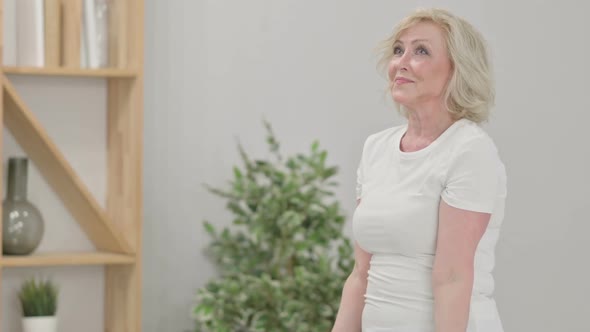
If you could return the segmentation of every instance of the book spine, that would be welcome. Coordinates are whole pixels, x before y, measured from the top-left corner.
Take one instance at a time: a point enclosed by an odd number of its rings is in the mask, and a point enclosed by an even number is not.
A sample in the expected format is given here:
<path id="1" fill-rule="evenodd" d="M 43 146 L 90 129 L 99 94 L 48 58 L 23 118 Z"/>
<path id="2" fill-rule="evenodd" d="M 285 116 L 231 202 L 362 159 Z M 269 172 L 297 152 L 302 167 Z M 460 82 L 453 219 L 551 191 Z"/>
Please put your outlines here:
<path id="1" fill-rule="evenodd" d="M 3 25 L 2 27 L 4 39 L 3 40 L 3 65 L 8 66 L 17 66 L 17 56 L 16 33 L 16 5 L 15 0 L 3 0 Z"/>
<path id="2" fill-rule="evenodd" d="M 22 66 L 26 66 L 43 67 L 45 61 L 44 48 L 44 0 L 17 0 L 15 8 L 16 10 L 16 47 L 17 65 Z"/>
<path id="3" fill-rule="evenodd" d="M 98 52 L 97 45 L 98 47 L 97 34 L 96 15 L 95 13 L 96 5 L 94 0 L 84 0 L 84 20 L 85 38 L 88 61 L 88 67 L 93 68 L 98 68 L 99 66 Z"/>

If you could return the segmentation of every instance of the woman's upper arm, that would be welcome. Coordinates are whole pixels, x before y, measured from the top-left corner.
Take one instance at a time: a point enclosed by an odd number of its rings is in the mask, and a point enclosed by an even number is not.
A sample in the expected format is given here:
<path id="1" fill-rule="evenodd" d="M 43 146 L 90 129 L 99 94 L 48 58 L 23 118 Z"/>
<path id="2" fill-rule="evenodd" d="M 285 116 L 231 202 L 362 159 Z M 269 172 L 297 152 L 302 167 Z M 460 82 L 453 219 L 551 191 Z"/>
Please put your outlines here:
<path id="1" fill-rule="evenodd" d="M 505 195 L 504 181 L 505 177 L 503 166 L 493 142 L 484 135 L 463 144 L 460 151 L 454 157 L 447 172 L 445 187 L 441 195 L 439 210 L 437 244 L 435 261 L 433 272 L 437 279 L 444 279 L 458 271 L 472 271 L 477 247 L 488 226 L 498 198 Z"/>
<path id="2" fill-rule="evenodd" d="M 354 250 L 355 262 L 354 269 L 353 273 L 358 277 L 365 281 L 368 276 L 368 272 L 370 264 L 370 260 L 372 255 L 366 251 L 355 241 L 354 244 Z"/>
<path id="3" fill-rule="evenodd" d="M 468 271 L 472 271 L 474 262 L 475 253 L 480 240 L 485 232 L 492 214 L 459 209 L 451 206 L 441 199 L 439 210 L 439 220 L 436 251 L 433 272 L 434 282 L 447 282 L 449 278 L 453 278 L 458 273 Z"/>

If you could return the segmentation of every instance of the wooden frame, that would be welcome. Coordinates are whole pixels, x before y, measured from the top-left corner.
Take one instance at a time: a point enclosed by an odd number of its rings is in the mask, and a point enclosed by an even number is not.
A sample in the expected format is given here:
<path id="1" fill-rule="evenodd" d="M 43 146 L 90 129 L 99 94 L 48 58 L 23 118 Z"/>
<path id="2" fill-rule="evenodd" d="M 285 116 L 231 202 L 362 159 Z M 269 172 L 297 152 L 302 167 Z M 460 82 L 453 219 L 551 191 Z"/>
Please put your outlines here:
<path id="1" fill-rule="evenodd" d="M 75 265 L 105 265 L 105 332 L 141 332 L 141 273 L 143 174 L 143 55 L 144 6 L 143 0 L 120 0 L 113 2 L 115 6 L 110 22 L 110 68 L 98 69 L 79 69 L 80 59 L 79 45 L 80 27 L 80 0 L 50 0 L 60 4 L 61 27 L 69 27 L 61 35 L 54 30 L 46 35 L 62 39 L 58 43 L 62 45 L 61 65 L 55 66 L 56 56 L 54 49 L 47 67 L 39 68 L 1 66 L 0 114 L 4 123 L 78 223 L 97 248 L 97 252 L 70 252 L 35 254 L 28 256 L 0 256 L 0 277 L 4 268 L 23 267 Z M 108 159 L 107 194 L 106 209 L 102 209 L 31 111 L 13 87 L 7 75 L 33 75 L 87 77 L 102 77 L 108 81 L 107 138 Z M 3 17 L 3 4 L 0 0 L 0 61 L 3 48 L 3 34 L 1 30 Z M 52 30 L 58 25 L 52 23 Z M 0 176 L 0 186 L 4 185 Z"/>

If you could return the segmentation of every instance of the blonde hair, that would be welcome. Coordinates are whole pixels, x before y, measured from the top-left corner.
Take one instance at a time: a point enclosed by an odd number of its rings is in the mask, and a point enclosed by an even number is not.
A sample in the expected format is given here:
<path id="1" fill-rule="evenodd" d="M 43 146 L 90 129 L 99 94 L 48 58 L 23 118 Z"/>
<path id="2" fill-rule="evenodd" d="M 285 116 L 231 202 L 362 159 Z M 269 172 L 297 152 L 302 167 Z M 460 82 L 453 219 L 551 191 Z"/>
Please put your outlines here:
<path id="1" fill-rule="evenodd" d="M 421 22 L 433 22 L 442 28 L 445 34 L 445 40 L 448 52 L 452 65 L 452 74 L 446 87 L 444 98 L 447 109 L 455 119 L 466 118 L 475 122 L 480 123 L 488 120 L 490 108 L 494 105 L 495 90 L 486 42 L 480 33 L 469 23 L 465 20 L 452 14 L 446 10 L 434 8 L 421 9 L 416 10 L 396 25 L 391 36 L 380 43 L 377 50 L 380 54 L 378 65 L 379 70 L 387 76 L 387 67 L 393 55 L 393 44 L 405 30 Z M 401 106 L 396 103 L 397 110 L 407 117 L 407 112 Z"/>

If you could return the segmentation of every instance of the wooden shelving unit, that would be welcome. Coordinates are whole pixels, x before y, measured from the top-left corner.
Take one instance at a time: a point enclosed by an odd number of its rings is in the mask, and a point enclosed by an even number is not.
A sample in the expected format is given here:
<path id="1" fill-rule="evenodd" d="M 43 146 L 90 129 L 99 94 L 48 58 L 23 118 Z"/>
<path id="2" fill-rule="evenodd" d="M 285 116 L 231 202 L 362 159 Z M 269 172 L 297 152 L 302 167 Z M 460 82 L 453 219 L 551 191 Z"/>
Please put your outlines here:
<path id="1" fill-rule="evenodd" d="M 30 75 L 47 76 L 63 76 L 86 77 L 111 78 L 135 78 L 138 73 L 136 70 L 122 69 L 87 69 L 65 68 L 49 68 L 27 67 L 7 67 L 9 66 L 3 68 L 3 72 L 6 74 Z"/>
<path id="2" fill-rule="evenodd" d="M 87 265 L 106 265 L 133 264 L 136 258 L 132 255 L 116 254 L 104 252 L 81 252 L 79 253 L 67 253 L 35 254 L 28 256 L 5 256 L 0 262 L 2 267 L 24 267 L 47 266 Z"/>
<path id="3" fill-rule="evenodd" d="M 62 65 L 41 68 L 0 66 L 0 106 L 0 113 L 4 121 L 4 128 L 8 129 L 84 231 L 96 248 L 97 252 L 67 252 L 36 254 L 25 256 L 0 256 L 0 278 L 3 269 L 19 267 L 105 265 L 105 286 L 104 309 L 105 332 L 141 332 L 142 209 L 143 139 L 143 25 L 144 7 L 143 0 L 121 0 L 113 1 L 112 15 L 109 21 L 109 68 L 99 69 L 79 68 L 79 41 L 71 41 L 79 37 L 81 0 L 60 0 L 62 5 L 63 35 L 63 56 L 65 61 Z M 10 82 L 9 75 L 59 76 L 104 78 L 107 82 L 107 147 L 108 151 L 107 202 L 105 210 L 101 207 L 32 112 Z M 2 25 L 3 4 L 0 0 L 0 29 Z M 3 34 L 0 30 L 0 58 L 3 44 Z M 0 187 L 4 185 L 0 176 Z"/>

